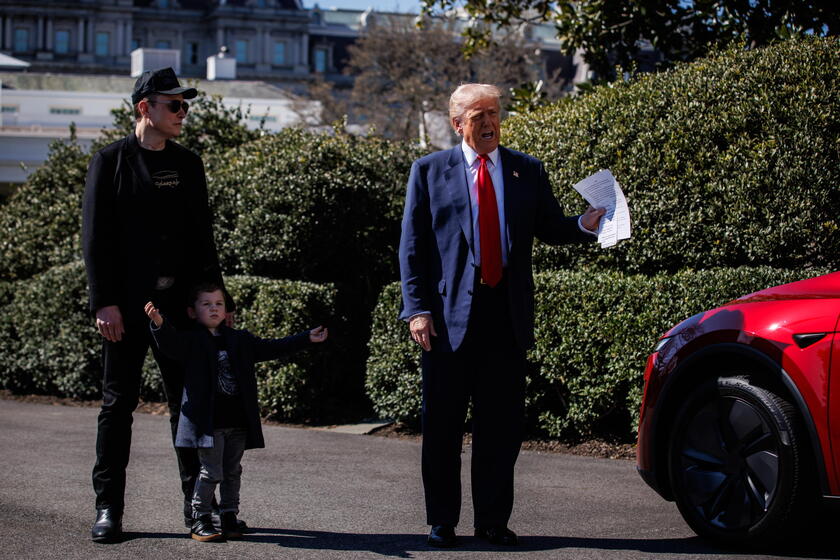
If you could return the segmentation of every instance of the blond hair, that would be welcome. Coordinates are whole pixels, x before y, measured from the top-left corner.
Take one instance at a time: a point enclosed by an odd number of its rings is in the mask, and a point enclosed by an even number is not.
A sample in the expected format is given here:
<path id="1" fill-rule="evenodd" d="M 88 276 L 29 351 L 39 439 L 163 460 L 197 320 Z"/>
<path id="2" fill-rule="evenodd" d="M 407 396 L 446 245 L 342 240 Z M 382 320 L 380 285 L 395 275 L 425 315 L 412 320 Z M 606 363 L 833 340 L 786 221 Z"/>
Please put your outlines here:
<path id="1" fill-rule="evenodd" d="M 494 85 L 489 84 L 467 83 L 459 86 L 452 94 L 449 101 L 449 112 L 450 120 L 459 120 L 464 114 L 468 106 L 482 99 L 493 98 L 500 105 L 501 90 Z"/>

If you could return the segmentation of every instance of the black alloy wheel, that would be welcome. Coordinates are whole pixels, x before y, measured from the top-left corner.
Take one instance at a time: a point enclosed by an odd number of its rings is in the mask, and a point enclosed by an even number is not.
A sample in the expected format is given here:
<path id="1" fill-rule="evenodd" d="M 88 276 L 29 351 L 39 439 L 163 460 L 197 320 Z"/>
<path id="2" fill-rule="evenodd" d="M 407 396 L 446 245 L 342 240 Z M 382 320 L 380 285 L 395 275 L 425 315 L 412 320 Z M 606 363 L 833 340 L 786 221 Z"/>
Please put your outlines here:
<path id="1" fill-rule="evenodd" d="M 671 438 L 669 463 L 671 482 L 677 504 L 682 515 L 696 533 L 722 544 L 765 544 L 782 536 L 790 527 L 790 520 L 801 504 L 804 493 L 800 483 L 802 466 L 797 414 L 791 405 L 770 391 L 749 383 L 745 377 L 721 377 L 696 389 L 677 416 Z"/>

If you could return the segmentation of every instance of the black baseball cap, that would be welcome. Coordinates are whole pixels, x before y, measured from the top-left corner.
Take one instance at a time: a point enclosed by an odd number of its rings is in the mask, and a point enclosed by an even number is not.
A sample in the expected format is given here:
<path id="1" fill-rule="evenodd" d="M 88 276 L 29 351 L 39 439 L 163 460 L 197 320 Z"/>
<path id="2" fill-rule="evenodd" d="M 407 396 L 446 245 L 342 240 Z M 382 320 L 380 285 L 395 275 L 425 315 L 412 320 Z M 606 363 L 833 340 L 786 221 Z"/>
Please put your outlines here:
<path id="1" fill-rule="evenodd" d="M 170 95 L 182 94 L 185 99 L 191 99 L 197 96 L 197 90 L 194 88 L 182 87 L 177 79 L 174 70 L 170 67 L 159 69 L 145 71 L 136 81 L 132 95 L 132 103 L 135 104 L 152 94 L 156 93 Z"/>

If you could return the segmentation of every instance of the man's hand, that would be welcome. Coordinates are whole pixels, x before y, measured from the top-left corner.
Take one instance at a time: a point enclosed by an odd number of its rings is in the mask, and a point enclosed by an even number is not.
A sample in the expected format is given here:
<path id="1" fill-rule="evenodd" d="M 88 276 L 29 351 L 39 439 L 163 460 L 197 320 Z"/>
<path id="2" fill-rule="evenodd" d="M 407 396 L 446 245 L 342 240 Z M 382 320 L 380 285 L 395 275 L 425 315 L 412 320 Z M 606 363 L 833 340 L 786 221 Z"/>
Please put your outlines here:
<path id="1" fill-rule="evenodd" d="M 145 305 L 144 310 L 147 315 L 154 323 L 159 329 L 163 324 L 163 318 L 158 310 L 151 301 Z"/>
<path id="2" fill-rule="evenodd" d="M 419 344 L 426 351 L 430 351 L 431 347 L 431 336 L 437 336 L 431 315 L 425 314 L 414 316 L 409 322 L 409 326 L 412 339 Z"/>
<path id="3" fill-rule="evenodd" d="M 328 329 L 322 326 L 319 326 L 309 331 L 309 338 L 310 342 L 315 343 L 319 343 L 323 342 L 327 339 L 328 335 Z"/>
<path id="4" fill-rule="evenodd" d="M 586 229 L 593 233 L 597 232 L 601 218 L 605 213 L 605 208 L 600 208 L 596 209 L 590 205 L 581 217 L 581 225 Z"/>
<path id="5" fill-rule="evenodd" d="M 118 306 L 114 305 L 110 305 L 101 308 L 96 311 L 96 325 L 100 334 L 109 341 L 114 342 L 120 341 L 125 331 L 122 316 Z"/>

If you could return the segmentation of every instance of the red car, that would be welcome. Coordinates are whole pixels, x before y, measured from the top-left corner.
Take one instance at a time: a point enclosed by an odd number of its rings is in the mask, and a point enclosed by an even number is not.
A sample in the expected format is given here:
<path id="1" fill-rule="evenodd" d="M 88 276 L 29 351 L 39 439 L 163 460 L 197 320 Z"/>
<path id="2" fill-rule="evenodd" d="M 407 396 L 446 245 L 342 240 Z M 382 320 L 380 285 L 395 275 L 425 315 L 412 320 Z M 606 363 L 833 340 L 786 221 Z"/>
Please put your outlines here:
<path id="1" fill-rule="evenodd" d="M 637 450 L 637 468 L 643 479 L 665 499 L 676 501 L 681 514 L 696 533 L 722 544 L 758 544 L 781 536 L 817 498 L 840 501 L 840 334 L 840 271 L 826 275 L 768 289 L 745 296 L 718 308 L 698 314 L 676 325 L 660 339 L 647 363 Z"/>

